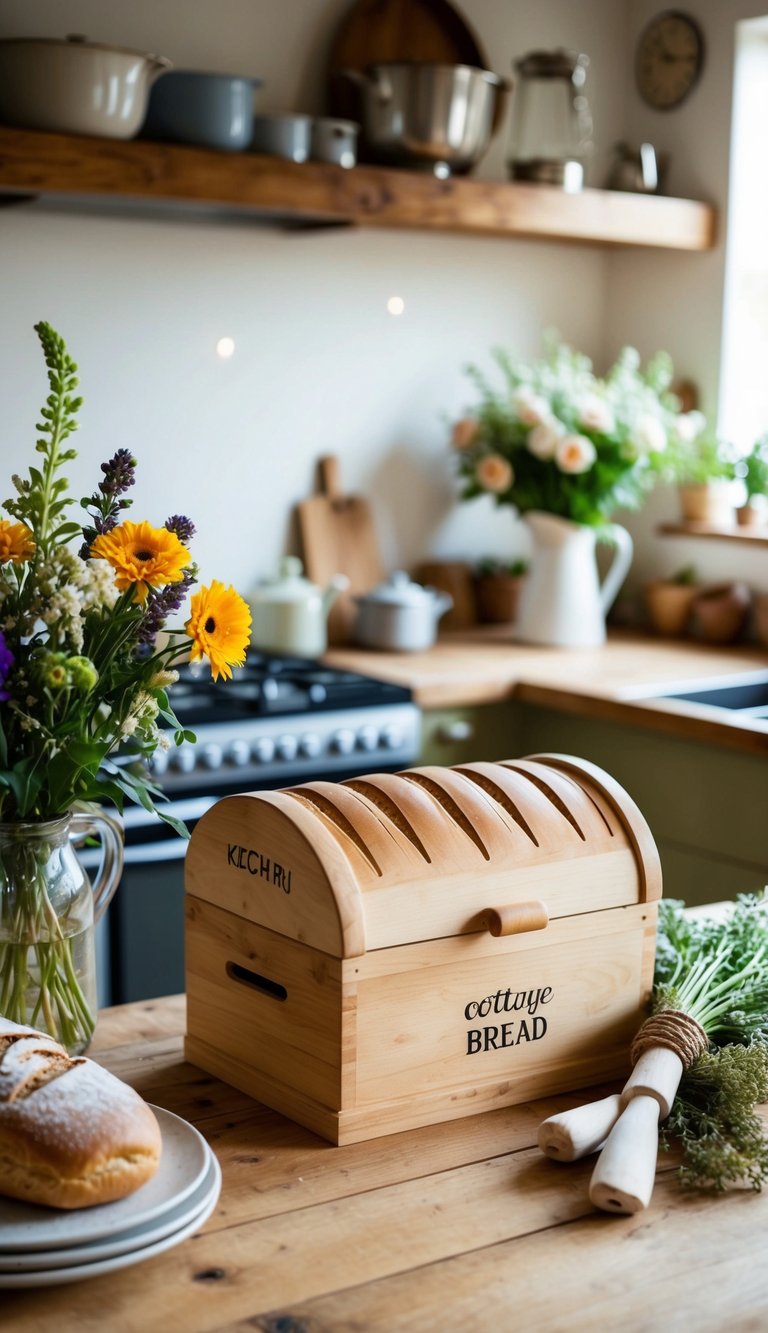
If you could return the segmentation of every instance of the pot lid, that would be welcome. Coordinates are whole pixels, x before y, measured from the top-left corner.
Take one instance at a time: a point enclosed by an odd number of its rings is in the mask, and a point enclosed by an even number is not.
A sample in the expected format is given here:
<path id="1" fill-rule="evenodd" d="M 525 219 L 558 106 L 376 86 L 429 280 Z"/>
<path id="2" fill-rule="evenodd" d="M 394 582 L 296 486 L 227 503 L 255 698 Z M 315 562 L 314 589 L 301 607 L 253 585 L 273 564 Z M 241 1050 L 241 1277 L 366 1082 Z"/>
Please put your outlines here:
<path id="1" fill-rule="evenodd" d="M 517 71 L 523 78 L 562 78 L 569 79 L 579 86 L 583 83 L 589 62 L 589 56 L 561 48 L 552 50 L 533 50 L 514 63 Z"/>
<path id="2" fill-rule="evenodd" d="M 301 560 L 294 556 L 286 556 L 279 561 L 277 573 L 271 578 L 264 580 L 257 589 L 254 598 L 254 602 L 302 602 L 321 596 L 321 589 L 303 576 L 303 565 Z"/>
<path id="3" fill-rule="evenodd" d="M 434 591 L 412 581 L 407 573 L 401 570 L 393 573 L 387 580 L 356 600 L 360 603 L 372 603 L 405 606 L 432 607 L 434 603 Z"/>
<path id="4" fill-rule="evenodd" d="M 0 46 L 21 45 L 28 45 L 62 47 L 81 47 L 86 49 L 106 51 L 115 54 L 122 54 L 149 61 L 155 64 L 159 64 L 166 69 L 172 68 L 172 62 L 166 58 L 152 53 L 140 51 L 109 43 L 95 42 L 89 41 L 83 34 L 68 34 L 65 39 L 53 38 L 25 37 L 7 38 L 0 40 Z"/>

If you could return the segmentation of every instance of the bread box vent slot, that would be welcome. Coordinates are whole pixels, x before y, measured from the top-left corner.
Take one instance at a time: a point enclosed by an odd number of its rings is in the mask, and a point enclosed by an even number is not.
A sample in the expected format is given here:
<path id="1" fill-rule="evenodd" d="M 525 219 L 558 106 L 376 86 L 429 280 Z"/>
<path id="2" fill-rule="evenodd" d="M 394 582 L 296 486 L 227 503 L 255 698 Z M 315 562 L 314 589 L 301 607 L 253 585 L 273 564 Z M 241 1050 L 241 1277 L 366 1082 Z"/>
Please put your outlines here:
<path id="1" fill-rule="evenodd" d="M 532 842 L 536 847 L 540 846 L 538 840 L 516 805 L 504 791 L 498 785 L 481 773 L 468 768 L 459 767 L 457 771 L 473 782 L 501 806 Z"/>
<path id="2" fill-rule="evenodd" d="M 407 774 L 408 780 L 424 788 L 442 808 L 462 831 L 478 848 L 486 861 L 490 860 L 490 854 L 474 827 L 452 797 L 436 782 L 420 773 L 413 772 Z"/>
<path id="3" fill-rule="evenodd" d="M 279 1001 L 286 1001 L 288 993 L 287 989 L 280 984 L 260 974 L 245 968 L 229 960 L 226 966 L 226 972 L 229 977 L 236 981 L 253 988 Z"/>
<path id="4" fill-rule="evenodd" d="M 504 765 L 526 778 L 545 796 L 574 829 L 582 841 L 586 841 L 585 834 L 577 821 L 565 803 L 555 790 L 538 776 L 530 771 L 516 765 Z"/>
<path id="5" fill-rule="evenodd" d="M 363 796 L 380 810 L 408 839 L 427 863 L 431 863 L 431 857 L 403 812 L 388 795 L 371 782 L 353 779 L 346 783 L 352 790 Z"/>

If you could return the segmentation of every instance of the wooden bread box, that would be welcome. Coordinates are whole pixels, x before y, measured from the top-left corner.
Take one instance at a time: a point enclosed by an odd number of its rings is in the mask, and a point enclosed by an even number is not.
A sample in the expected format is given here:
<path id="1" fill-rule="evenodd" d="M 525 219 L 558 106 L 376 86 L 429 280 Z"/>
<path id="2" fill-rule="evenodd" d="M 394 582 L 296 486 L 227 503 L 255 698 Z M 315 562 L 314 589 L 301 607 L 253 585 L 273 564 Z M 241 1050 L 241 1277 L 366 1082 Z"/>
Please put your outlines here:
<path id="1" fill-rule="evenodd" d="M 353 1142 L 584 1086 L 628 1073 L 628 1051 L 652 986 L 657 902 L 662 890 L 658 853 L 645 819 L 624 790 L 599 768 L 576 757 L 545 755 L 521 760 L 412 770 L 226 797 L 203 816 L 193 833 L 186 861 L 187 1059 L 336 1143 Z"/>

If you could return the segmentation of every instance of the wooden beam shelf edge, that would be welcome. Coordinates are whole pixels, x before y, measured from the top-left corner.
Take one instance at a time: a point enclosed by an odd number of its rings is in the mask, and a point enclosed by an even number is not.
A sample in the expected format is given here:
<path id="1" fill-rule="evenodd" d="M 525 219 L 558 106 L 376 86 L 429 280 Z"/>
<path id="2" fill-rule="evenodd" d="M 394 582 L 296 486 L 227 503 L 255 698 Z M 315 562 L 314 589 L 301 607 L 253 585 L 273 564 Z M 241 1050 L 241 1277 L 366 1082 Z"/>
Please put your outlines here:
<path id="1" fill-rule="evenodd" d="M 457 177 L 439 181 L 433 174 L 361 165 L 348 170 L 331 164 L 294 162 L 250 153 L 235 154 L 150 141 L 98 139 L 0 127 L 0 196 L 22 195 L 66 199 L 76 202 L 143 201 L 148 204 L 203 205 L 287 221 L 351 223 L 361 226 L 421 229 L 482 235 L 570 241 L 603 246 L 639 246 L 694 251 L 708 250 L 715 242 L 715 211 L 709 205 L 694 201 L 589 189 L 573 195 L 552 187 Z"/>
<path id="2" fill-rule="evenodd" d="M 756 531 L 744 528 L 725 528 L 691 522 L 679 522 L 658 524 L 657 531 L 662 535 L 738 542 L 755 546 L 768 546 L 768 528 Z"/>

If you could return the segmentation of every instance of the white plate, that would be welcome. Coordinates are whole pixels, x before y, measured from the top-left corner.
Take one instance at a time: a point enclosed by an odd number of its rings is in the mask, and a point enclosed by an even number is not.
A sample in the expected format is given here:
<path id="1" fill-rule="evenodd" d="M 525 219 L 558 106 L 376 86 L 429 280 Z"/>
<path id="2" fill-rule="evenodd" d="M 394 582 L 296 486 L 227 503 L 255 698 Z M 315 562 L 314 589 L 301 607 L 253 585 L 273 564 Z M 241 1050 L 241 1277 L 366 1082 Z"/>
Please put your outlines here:
<path id="1" fill-rule="evenodd" d="M 31 1272 L 42 1269 L 51 1269 L 93 1262 L 137 1249 L 161 1239 L 197 1218 L 209 1202 L 211 1196 L 219 1191 L 217 1164 L 209 1149 L 209 1167 L 199 1187 L 184 1201 L 155 1219 L 124 1231 L 115 1236 L 82 1245 L 46 1251 L 39 1250 L 5 1254 L 0 1251 L 0 1275 L 8 1273 Z"/>
<path id="2" fill-rule="evenodd" d="M 4 1254 L 69 1248 L 93 1242 L 140 1226 L 170 1210 L 189 1197 L 200 1185 L 210 1165 L 210 1153 L 206 1142 L 196 1129 L 181 1118 L 160 1108 L 152 1107 L 160 1126 L 162 1138 L 162 1152 L 160 1164 L 154 1177 L 129 1196 L 111 1203 L 75 1210 L 59 1210 L 27 1204 L 0 1196 L 0 1252 Z"/>
<path id="3" fill-rule="evenodd" d="M 19 1288 L 35 1288 L 75 1282 L 125 1268 L 161 1254 L 178 1244 L 199 1229 L 213 1212 L 219 1197 L 221 1182 L 221 1172 L 216 1158 L 211 1156 L 215 1174 L 215 1186 L 206 1205 L 194 1219 L 164 1238 L 126 1253 L 106 1258 L 96 1262 L 75 1264 L 69 1267 L 43 1269 L 32 1272 L 16 1273 L 0 1273 L 0 1289 Z"/>

